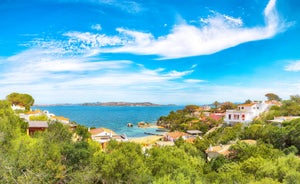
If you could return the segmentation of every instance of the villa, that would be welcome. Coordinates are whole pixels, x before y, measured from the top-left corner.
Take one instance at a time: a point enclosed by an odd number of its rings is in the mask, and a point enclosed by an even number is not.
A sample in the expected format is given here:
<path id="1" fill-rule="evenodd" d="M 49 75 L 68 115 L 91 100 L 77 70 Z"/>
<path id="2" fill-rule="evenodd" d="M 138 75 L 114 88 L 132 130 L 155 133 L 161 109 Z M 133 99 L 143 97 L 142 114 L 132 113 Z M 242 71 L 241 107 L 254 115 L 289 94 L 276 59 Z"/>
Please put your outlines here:
<path id="1" fill-rule="evenodd" d="M 211 144 L 209 148 L 205 150 L 205 152 L 207 156 L 207 160 L 210 161 L 212 159 L 222 155 L 226 157 L 227 155 L 228 157 L 230 153 L 231 153 L 229 149 L 233 144 L 236 144 L 235 143 L 231 144 L 228 144 L 224 145 L 220 144 L 219 146 L 211 146 Z M 250 140 L 240 140 L 240 142 L 243 142 L 250 145 L 254 145 L 258 142 L 255 140 L 248 139 Z"/>
<path id="2" fill-rule="evenodd" d="M 40 116 L 44 113 L 40 110 L 36 110 L 32 111 L 29 111 L 24 114 L 20 114 L 20 118 L 22 118 L 26 120 L 26 121 L 30 121 L 30 117 L 35 116 Z"/>
<path id="3" fill-rule="evenodd" d="M 290 121 L 295 119 L 299 119 L 300 117 L 300 116 L 280 116 L 278 117 L 274 117 L 274 119 L 272 120 L 268 120 L 271 122 L 281 123 L 285 121 Z"/>
<path id="4" fill-rule="evenodd" d="M 187 137 L 188 139 L 189 134 L 188 134 L 184 132 L 180 132 L 176 131 L 174 132 L 169 132 L 165 134 L 164 140 L 167 141 L 171 141 L 173 142 L 180 138 L 186 139 Z"/>
<path id="5" fill-rule="evenodd" d="M 18 105 L 12 104 L 12 106 L 11 106 L 13 110 L 23 110 L 24 112 L 25 108 L 25 107 L 21 105 Z"/>
<path id="6" fill-rule="evenodd" d="M 30 121 L 28 122 L 27 135 L 32 135 L 37 131 L 43 131 L 47 129 L 48 127 L 48 122 L 46 121 Z"/>
<path id="7" fill-rule="evenodd" d="M 96 128 L 94 129 L 89 129 L 89 131 L 91 134 L 91 136 L 92 140 L 93 140 L 100 143 L 102 146 L 102 148 L 105 148 L 108 141 L 109 142 L 111 140 L 115 140 L 119 142 L 122 142 L 127 141 L 127 138 L 123 136 L 117 134 L 111 130 L 106 128 Z"/>
<path id="8" fill-rule="evenodd" d="M 224 120 L 226 123 L 232 125 L 239 122 L 245 124 L 247 124 L 251 122 L 256 117 L 260 114 L 268 110 L 272 106 L 276 104 L 272 103 L 271 104 L 268 100 L 267 102 L 263 101 L 264 102 L 257 102 L 246 104 L 244 104 L 238 105 L 238 108 L 234 110 L 226 110 L 226 112 Z"/>

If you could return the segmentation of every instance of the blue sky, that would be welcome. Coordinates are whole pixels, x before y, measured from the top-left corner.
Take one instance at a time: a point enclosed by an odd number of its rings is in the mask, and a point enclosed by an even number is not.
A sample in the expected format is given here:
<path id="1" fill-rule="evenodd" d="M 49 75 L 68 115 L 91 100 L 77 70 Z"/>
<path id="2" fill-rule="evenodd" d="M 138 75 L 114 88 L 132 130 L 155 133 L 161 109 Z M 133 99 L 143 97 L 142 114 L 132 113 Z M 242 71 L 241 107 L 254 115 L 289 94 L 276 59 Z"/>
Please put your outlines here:
<path id="1" fill-rule="evenodd" d="M 55 103 L 69 103 L 119 101 L 141 102 L 146 101 L 163 104 L 173 103 L 178 104 L 204 104 L 216 101 L 225 101 L 242 102 L 248 99 L 255 100 L 263 100 L 266 93 L 273 92 L 285 99 L 300 92 L 300 8 L 300 2 L 296 0 L 193 0 L 186 1 L 172 0 L 130 1 L 102 0 L 1 0 L 0 8 L 0 94 L 3 98 L 11 92 L 30 93 L 38 104 Z"/>

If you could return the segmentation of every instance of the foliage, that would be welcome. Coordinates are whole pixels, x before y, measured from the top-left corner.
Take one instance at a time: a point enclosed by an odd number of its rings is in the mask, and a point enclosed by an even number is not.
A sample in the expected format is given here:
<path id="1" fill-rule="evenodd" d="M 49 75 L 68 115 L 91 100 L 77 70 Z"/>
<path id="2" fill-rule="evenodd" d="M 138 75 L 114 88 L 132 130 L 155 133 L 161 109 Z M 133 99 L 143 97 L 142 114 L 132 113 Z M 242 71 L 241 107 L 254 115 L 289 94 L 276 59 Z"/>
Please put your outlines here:
<path id="1" fill-rule="evenodd" d="M 43 115 L 35 116 L 30 116 L 29 119 L 31 121 L 47 121 L 48 119 L 47 115 L 41 114 Z"/>
<path id="2" fill-rule="evenodd" d="M 300 181 L 300 160 L 296 154 L 300 148 L 300 119 L 296 119 L 289 122 L 283 122 L 282 127 L 273 125 L 265 121 L 275 116 L 287 113 L 298 114 L 299 96 L 295 95 L 289 100 L 282 102 L 283 106 L 276 108 L 272 108 L 269 114 L 264 114 L 260 119 L 246 127 L 239 124 L 232 126 L 220 126 L 210 133 L 205 135 L 201 138 L 197 137 L 193 144 L 187 143 L 182 139 L 177 140 L 174 146 L 148 148 L 145 152 L 140 145 L 130 142 L 111 141 L 104 150 L 98 143 L 91 140 L 86 127 L 78 125 L 76 130 L 72 131 L 61 123 L 51 123 L 46 131 L 36 133 L 32 138 L 26 134 L 26 123 L 16 116 L 7 100 L 0 101 L 0 183 L 96 183 L 100 184 L 119 183 L 184 183 L 239 183 L 243 184 L 250 183 L 254 184 L 265 183 L 283 183 L 294 184 Z M 198 128 L 205 127 L 210 128 L 217 125 L 210 120 L 205 121 L 202 117 L 196 117 L 195 112 L 198 111 L 196 106 L 187 106 L 184 110 L 174 111 L 167 116 L 160 118 L 161 123 L 168 126 L 174 130 L 186 130 L 190 128 Z M 209 161 L 205 159 L 205 150 L 211 145 L 221 144 L 232 143 L 229 156 L 220 156 Z M 250 145 L 238 140 L 240 139 L 257 139 L 257 145 Z M 72 134 L 77 134 L 83 138 L 79 141 L 72 141 Z"/>
<path id="3" fill-rule="evenodd" d="M 220 107 L 222 110 L 234 109 L 238 106 L 237 105 L 231 102 L 225 102 L 221 104 Z"/>
<path id="4" fill-rule="evenodd" d="M 281 99 L 279 96 L 273 93 L 268 93 L 264 95 L 266 96 L 268 100 L 273 100 L 280 101 Z"/>
<path id="5" fill-rule="evenodd" d="M 77 125 L 75 132 L 75 133 L 81 137 L 83 141 L 84 140 L 87 140 L 91 135 L 89 132 L 87 127 L 81 125 Z"/>
<path id="6" fill-rule="evenodd" d="M 29 108 L 34 104 L 34 100 L 32 96 L 28 94 L 23 94 L 14 92 L 14 93 L 9 94 L 6 98 L 11 104 L 24 106 L 27 111 L 31 109 Z"/>

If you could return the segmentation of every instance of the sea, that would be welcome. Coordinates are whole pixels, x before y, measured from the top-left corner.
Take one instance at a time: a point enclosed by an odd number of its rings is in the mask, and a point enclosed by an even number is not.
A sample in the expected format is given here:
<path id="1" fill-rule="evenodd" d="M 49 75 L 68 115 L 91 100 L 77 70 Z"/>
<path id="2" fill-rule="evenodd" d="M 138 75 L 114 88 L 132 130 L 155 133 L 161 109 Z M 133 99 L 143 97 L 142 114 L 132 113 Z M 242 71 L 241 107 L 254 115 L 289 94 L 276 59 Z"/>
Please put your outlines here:
<path id="1" fill-rule="evenodd" d="M 185 108 L 182 106 L 91 106 L 71 105 L 69 106 L 33 106 L 32 109 L 46 110 L 58 116 L 63 116 L 68 118 L 78 124 L 83 125 L 87 127 L 102 127 L 107 128 L 112 130 L 118 134 L 124 134 L 128 137 L 142 137 L 147 136 L 144 132 L 153 133 L 158 133 L 155 128 L 138 128 L 138 122 L 147 122 L 155 124 L 159 117 L 168 115 L 170 111 L 174 111 Z M 135 126 L 131 127 L 127 127 L 127 123 L 131 123 Z"/>

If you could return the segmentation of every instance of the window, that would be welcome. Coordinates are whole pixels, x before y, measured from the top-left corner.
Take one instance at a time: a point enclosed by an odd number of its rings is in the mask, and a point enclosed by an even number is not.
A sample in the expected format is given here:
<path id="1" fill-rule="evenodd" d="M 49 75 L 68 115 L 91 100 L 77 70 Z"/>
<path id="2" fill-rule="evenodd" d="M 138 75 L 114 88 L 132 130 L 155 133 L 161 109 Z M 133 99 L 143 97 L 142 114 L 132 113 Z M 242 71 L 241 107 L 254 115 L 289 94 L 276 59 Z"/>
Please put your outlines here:
<path id="1" fill-rule="evenodd" d="M 229 114 L 228 117 L 229 120 L 231 120 L 231 114 Z"/>
<path id="2" fill-rule="evenodd" d="M 242 120 L 245 120 L 245 114 L 242 114 Z"/>

